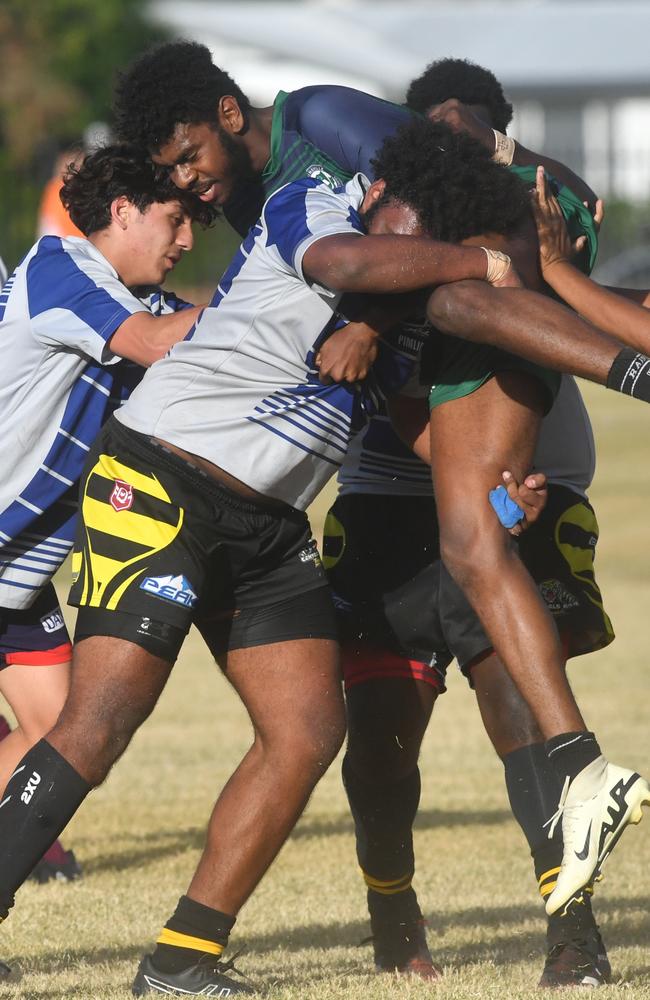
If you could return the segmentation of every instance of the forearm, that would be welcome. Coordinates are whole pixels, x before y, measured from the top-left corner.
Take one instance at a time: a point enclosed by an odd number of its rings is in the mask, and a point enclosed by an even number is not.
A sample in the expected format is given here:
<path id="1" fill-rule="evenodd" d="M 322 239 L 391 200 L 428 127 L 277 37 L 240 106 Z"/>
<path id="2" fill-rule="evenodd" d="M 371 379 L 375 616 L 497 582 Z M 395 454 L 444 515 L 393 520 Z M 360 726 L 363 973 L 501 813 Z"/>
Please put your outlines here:
<path id="1" fill-rule="evenodd" d="M 202 305 L 156 318 L 147 312 L 136 313 L 123 323 L 113 335 L 109 345 L 113 353 L 147 367 L 163 357 L 174 344 L 185 338 L 202 311 Z"/>
<path id="2" fill-rule="evenodd" d="M 430 298 L 427 308 L 428 319 L 441 331 L 473 342 L 489 344 L 518 355 L 547 368 L 580 376 L 604 385 L 613 362 L 623 345 L 589 324 L 567 308 L 543 295 L 523 289 L 494 288 L 483 282 L 467 281 L 437 289 Z"/>
<path id="3" fill-rule="evenodd" d="M 387 236 L 325 238 L 312 245 L 305 254 L 303 267 L 306 274 L 318 283 L 341 292 L 360 293 L 383 293 L 396 294 L 469 278 L 485 279 L 488 271 L 488 257 L 481 247 L 456 246 L 419 237 Z"/>
<path id="4" fill-rule="evenodd" d="M 650 309 L 650 291 L 646 289 L 627 288 L 614 286 L 600 286 L 605 288 L 609 291 L 647 309 Z"/>
<path id="5" fill-rule="evenodd" d="M 645 354 L 650 354 L 650 312 L 631 300 L 632 296 L 625 297 L 598 284 L 587 277 L 575 268 L 567 261 L 558 261 L 544 270 L 543 276 L 548 285 L 569 305 L 589 321 L 626 344 Z"/>

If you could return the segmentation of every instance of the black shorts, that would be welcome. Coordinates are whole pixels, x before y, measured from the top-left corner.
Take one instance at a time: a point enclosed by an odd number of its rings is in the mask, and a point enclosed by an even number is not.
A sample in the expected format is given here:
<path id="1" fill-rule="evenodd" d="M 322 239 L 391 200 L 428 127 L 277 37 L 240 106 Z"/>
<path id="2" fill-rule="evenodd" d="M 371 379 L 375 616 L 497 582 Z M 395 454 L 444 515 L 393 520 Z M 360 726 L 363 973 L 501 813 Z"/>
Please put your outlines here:
<path id="1" fill-rule="evenodd" d="M 69 601 L 80 608 L 75 636 L 76 641 L 92 635 L 109 635 L 127 639 L 168 661 L 173 661 L 193 620 L 214 652 L 303 638 L 336 638 L 336 624 L 328 585 L 306 514 L 286 505 L 251 501 L 233 492 L 164 447 L 111 418 L 90 452 L 81 480 L 80 515 L 73 559 L 73 584 Z"/>
<path id="2" fill-rule="evenodd" d="M 29 608 L 21 609 L 0 608 L 0 669 L 16 663 L 32 666 L 44 666 L 70 661 L 72 653 L 72 648 L 64 619 L 53 584 L 49 583 L 43 589 Z"/>
<path id="3" fill-rule="evenodd" d="M 443 690 L 447 665 L 454 656 L 465 674 L 474 659 L 492 647 L 472 607 L 439 559 L 439 542 L 435 506 L 430 498 L 363 494 L 349 494 L 338 498 L 326 517 L 322 555 L 333 589 L 343 649 L 343 669 L 346 687 L 377 676 L 412 676 Z M 593 574 L 593 560 L 598 531 L 592 507 L 581 497 L 565 487 L 550 486 L 548 504 L 540 520 L 524 534 L 520 552 L 564 638 L 569 657 L 606 646 L 615 637 Z"/>

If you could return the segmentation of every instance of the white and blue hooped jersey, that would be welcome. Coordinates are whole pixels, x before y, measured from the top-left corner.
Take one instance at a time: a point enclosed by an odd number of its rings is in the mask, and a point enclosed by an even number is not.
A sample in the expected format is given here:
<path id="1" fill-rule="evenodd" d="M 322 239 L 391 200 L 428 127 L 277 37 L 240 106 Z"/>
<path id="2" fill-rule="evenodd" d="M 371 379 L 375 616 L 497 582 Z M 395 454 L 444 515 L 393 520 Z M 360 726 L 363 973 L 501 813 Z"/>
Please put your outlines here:
<path id="1" fill-rule="evenodd" d="M 46 236 L 39 240 L 8 279 L 0 294 L 0 468 L 0 607 L 27 608 L 56 571 L 72 547 L 77 501 L 77 483 L 89 448 L 109 414 L 126 399 L 143 374 L 142 368 L 111 353 L 107 343 L 119 326 L 134 313 L 153 307 L 154 312 L 167 312 L 186 305 L 175 299 L 169 308 L 157 293 L 140 301 L 122 283 L 114 269 L 96 247 L 86 239 Z"/>
<path id="2" fill-rule="evenodd" d="M 302 269 L 303 255 L 314 242 L 331 235 L 364 233 L 359 211 L 368 183 L 363 175 L 358 175 L 336 191 L 315 179 L 303 179 L 280 188 L 267 200 L 260 221 L 251 229 L 221 281 L 209 307 L 203 311 L 191 338 L 175 345 L 167 356 L 150 369 L 117 418 L 132 429 L 168 442 L 212 462 L 258 492 L 300 508 L 306 507 L 344 460 L 350 437 L 364 423 L 366 407 L 377 404 L 372 383 L 363 389 L 345 384 L 323 385 L 313 362 L 322 338 L 341 322 L 337 314 L 340 294 L 310 284 Z"/>

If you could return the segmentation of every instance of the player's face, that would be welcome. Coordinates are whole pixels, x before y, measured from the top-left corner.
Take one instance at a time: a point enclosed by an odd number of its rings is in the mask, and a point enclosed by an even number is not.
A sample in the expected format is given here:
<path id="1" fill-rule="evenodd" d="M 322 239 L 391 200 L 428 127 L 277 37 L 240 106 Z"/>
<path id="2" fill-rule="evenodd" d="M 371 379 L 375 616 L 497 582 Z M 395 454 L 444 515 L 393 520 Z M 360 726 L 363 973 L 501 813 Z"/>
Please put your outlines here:
<path id="1" fill-rule="evenodd" d="M 172 137 L 152 158 L 154 162 L 169 169 L 171 178 L 178 188 L 195 192 L 201 200 L 221 204 L 227 201 L 248 165 L 245 150 L 239 148 L 234 139 L 219 126 L 212 126 L 208 123 L 191 124 L 182 123 L 177 125 Z"/>
<path id="2" fill-rule="evenodd" d="M 160 284 L 179 261 L 183 253 L 190 250 L 193 244 L 192 222 L 180 203 L 176 201 L 161 203 L 153 203 L 143 212 L 134 212 L 132 224 L 129 228 L 129 250 L 140 273 L 137 280 L 132 284 Z"/>

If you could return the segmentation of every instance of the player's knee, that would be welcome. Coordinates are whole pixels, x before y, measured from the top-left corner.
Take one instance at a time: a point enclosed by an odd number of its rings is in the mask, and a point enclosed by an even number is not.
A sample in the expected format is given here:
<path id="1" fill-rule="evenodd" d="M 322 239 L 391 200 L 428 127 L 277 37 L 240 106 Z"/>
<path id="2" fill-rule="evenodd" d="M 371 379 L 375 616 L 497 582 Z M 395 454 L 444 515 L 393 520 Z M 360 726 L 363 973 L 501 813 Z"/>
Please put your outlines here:
<path id="1" fill-rule="evenodd" d="M 340 716 L 333 716 L 316 724 L 306 720 L 293 720 L 290 726 L 264 741 L 264 751 L 266 755 L 279 761 L 282 767 L 295 769 L 296 773 L 309 776 L 310 780 L 317 780 L 328 768 L 341 748 L 345 734 L 345 721 L 342 712 Z"/>
<path id="2" fill-rule="evenodd" d="M 92 786 L 100 785 L 108 774 L 112 766 L 123 753 L 142 720 L 142 713 L 135 708 L 125 708 L 119 712 L 111 712 L 109 707 L 81 706 L 67 703 L 50 735 L 51 741 Z"/>
<path id="3" fill-rule="evenodd" d="M 476 589 L 486 586 L 493 587 L 495 578 L 512 555 L 512 542 L 507 533 L 486 508 L 486 511 L 470 519 L 457 518 L 447 525 L 441 525 L 440 544 L 441 557 L 450 573 L 461 587 L 465 590 L 469 587 Z"/>
<path id="4" fill-rule="evenodd" d="M 55 727 L 63 705 L 57 702 L 56 703 L 37 705 L 27 716 L 23 715 L 20 720 L 20 727 L 28 744 L 35 744 Z"/>
<path id="5" fill-rule="evenodd" d="M 374 733 L 371 739 L 367 733 L 362 734 L 350 728 L 346 750 L 346 755 L 354 772 L 367 783 L 377 783 L 400 780 L 410 774 L 417 767 L 421 738 L 406 739 L 384 729 L 381 733 Z"/>

